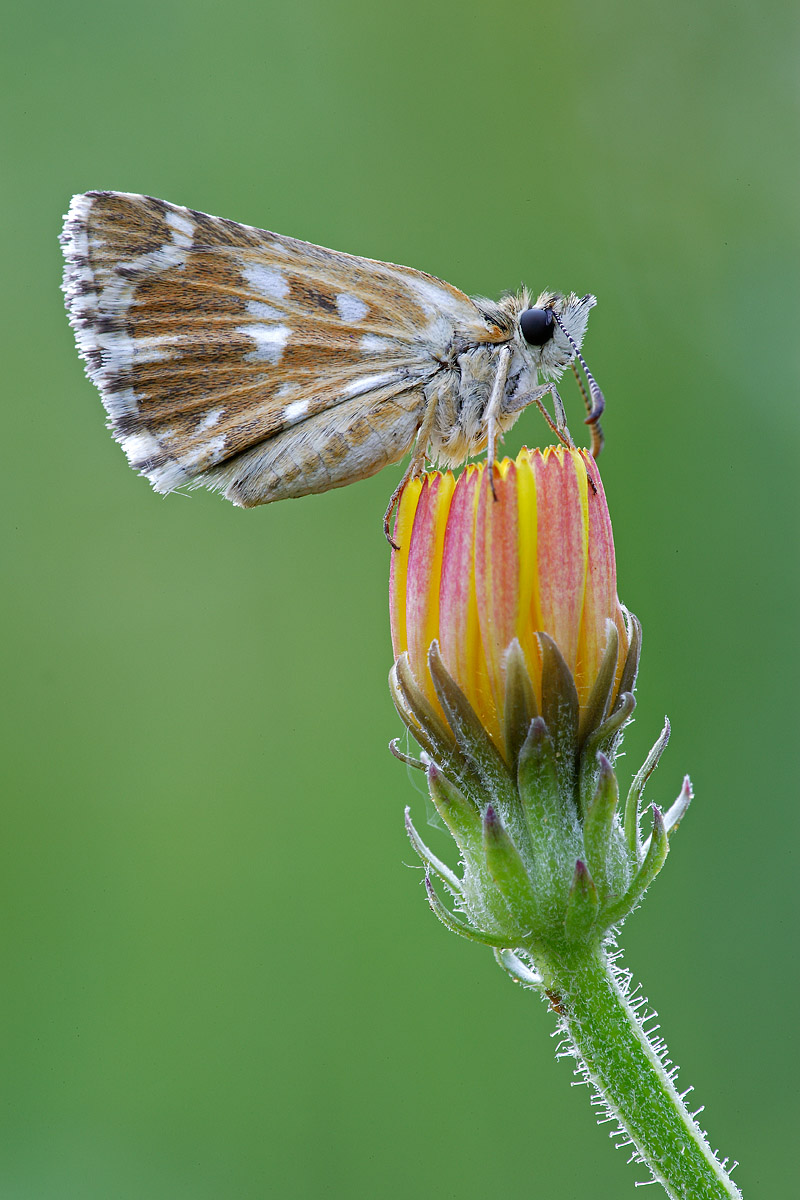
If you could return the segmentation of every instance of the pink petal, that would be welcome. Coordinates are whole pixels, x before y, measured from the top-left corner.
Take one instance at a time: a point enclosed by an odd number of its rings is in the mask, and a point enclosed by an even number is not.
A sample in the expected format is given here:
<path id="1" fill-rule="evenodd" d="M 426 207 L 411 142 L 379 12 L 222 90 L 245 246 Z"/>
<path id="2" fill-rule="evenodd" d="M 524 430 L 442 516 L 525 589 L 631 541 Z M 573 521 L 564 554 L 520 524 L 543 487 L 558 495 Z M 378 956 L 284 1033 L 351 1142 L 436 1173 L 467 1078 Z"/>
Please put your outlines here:
<path id="1" fill-rule="evenodd" d="M 409 658 L 412 673 L 434 703 L 435 695 L 427 667 L 427 655 L 431 642 L 439 637 L 439 596 L 443 545 L 448 511 L 455 484 L 452 474 L 435 474 L 425 475 L 416 508 L 408 555 L 406 594 L 406 623 Z"/>
<path id="2" fill-rule="evenodd" d="M 478 612 L 491 692 L 497 710 L 502 710 L 505 688 L 504 657 L 510 643 L 517 636 L 520 604 L 520 566 L 517 491 L 517 466 L 513 461 L 505 460 L 495 472 L 495 491 L 493 496 L 489 468 L 484 472 L 480 493 L 475 543 L 476 587 Z"/>
<path id="3" fill-rule="evenodd" d="M 479 474 L 476 467 L 468 467 L 457 482 L 450 507 L 443 549 L 440 601 L 440 646 L 444 664 L 463 689 L 466 685 L 476 648 L 475 643 L 480 641 L 476 615 L 473 566 L 475 515 Z"/>
<path id="4" fill-rule="evenodd" d="M 580 628 L 583 610 L 587 562 L 587 485 L 584 467 L 578 457 L 559 448 L 549 448 L 542 456 L 534 456 L 533 465 L 537 483 L 537 531 L 538 595 L 534 597 L 531 612 L 533 628 L 545 631 L 553 637 L 571 670 L 576 670 Z"/>
<path id="5" fill-rule="evenodd" d="M 616 593 L 616 575 L 613 536 L 609 513 L 600 475 L 594 462 L 589 455 L 584 454 L 587 472 L 595 484 L 596 492 L 590 487 L 588 491 L 588 554 L 586 588 L 576 684 L 581 702 L 587 698 L 599 668 L 607 643 L 606 621 L 610 618 L 617 623 L 620 634 L 620 658 L 623 662 L 627 643 Z"/>

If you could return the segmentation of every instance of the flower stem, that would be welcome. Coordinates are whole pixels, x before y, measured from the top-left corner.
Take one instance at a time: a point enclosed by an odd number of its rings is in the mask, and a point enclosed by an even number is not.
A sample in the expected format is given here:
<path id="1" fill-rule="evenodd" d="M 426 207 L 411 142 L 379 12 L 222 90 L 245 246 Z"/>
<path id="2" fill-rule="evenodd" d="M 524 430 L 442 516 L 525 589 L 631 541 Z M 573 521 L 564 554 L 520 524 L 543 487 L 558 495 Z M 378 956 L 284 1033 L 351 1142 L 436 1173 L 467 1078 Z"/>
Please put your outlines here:
<path id="1" fill-rule="evenodd" d="M 608 1114 L 617 1119 L 640 1157 L 672 1200 L 740 1200 L 741 1193 L 725 1171 L 681 1099 L 616 977 L 615 970 L 605 951 L 596 946 L 568 946 L 536 948 L 535 959 L 553 1008 L 558 1013 L 587 1078 L 606 1102 Z"/>

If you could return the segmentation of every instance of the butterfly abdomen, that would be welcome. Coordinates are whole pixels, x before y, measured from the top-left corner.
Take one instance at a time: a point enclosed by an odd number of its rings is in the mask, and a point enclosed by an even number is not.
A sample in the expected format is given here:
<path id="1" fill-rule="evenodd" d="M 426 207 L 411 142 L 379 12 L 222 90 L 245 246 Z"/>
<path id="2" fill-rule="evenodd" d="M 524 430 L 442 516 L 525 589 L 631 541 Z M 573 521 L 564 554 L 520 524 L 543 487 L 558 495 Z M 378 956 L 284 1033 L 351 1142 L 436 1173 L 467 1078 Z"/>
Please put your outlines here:
<path id="1" fill-rule="evenodd" d="M 398 461 L 407 453 L 417 433 L 424 401 L 418 385 L 404 387 L 389 383 L 366 400 L 358 399 L 337 405 L 313 416 L 206 471 L 198 482 L 222 493 L 235 504 L 242 507 L 252 507 L 285 498 L 294 498 L 343 486 L 376 473 L 385 466 Z"/>

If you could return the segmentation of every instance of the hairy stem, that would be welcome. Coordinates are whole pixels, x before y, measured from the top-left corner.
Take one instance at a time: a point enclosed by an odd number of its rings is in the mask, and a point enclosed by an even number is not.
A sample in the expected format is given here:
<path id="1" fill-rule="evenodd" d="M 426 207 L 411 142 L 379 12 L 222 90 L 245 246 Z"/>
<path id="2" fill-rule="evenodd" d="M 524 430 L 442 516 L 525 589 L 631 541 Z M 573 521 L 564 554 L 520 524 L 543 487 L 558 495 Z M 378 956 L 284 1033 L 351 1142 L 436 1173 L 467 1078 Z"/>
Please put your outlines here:
<path id="1" fill-rule="evenodd" d="M 616 1118 L 639 1156 L 672 1200 L 741 1200 L 741 1194 L 711 1150 L 709 1144 L 685 1106 L 615 976 L 614 968 L 605 952 L 596 946 L 574 946 L 536 951 L 535 959 L 553 1008 L 558 1014 L 588 1079 L 605 1101 L 609 1115 Z"/>

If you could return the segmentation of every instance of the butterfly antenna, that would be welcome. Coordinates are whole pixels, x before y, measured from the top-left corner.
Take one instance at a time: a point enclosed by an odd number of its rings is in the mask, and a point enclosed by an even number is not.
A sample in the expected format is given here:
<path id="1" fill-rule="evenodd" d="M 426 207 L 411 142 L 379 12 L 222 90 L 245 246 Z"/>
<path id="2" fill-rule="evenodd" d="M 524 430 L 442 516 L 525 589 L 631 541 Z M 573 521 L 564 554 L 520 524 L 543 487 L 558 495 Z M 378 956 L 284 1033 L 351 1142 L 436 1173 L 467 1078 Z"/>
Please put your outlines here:
<path id="1" fill-rule="evenodd" d="M 591 451 L 592 457 L 596 459 L 604 446 L 605 439 L 603 431 L 599 421 L 596 418 L 591 424 Z M 574 361 L 573 359 L 572 365 L 572 369 L 582 395 L 588 416 L 591 416 L 592 405 Z"/>
<path id="2" fill-rule="evenodd" d="M 558 313 L 551 309 L 558 325 L 571 345 L 582 367 L 589 386 L 589 392 L 591 400 L 591 404 L 588 408 L 587 424 L 595 425 L 604 410 L 605 404 L 603 394 L 590 371 L 576 343 L 566 328 Z"/>

